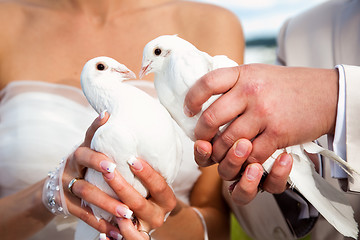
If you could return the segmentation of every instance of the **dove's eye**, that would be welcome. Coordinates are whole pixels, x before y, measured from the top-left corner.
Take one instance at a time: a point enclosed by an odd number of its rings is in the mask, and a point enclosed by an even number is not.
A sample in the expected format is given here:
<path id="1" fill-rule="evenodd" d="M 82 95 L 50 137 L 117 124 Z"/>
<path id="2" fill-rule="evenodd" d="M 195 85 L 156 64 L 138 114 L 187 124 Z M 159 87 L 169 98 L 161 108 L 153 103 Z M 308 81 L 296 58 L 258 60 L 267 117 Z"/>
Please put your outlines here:
<path id="1" fill-rule="evenodd" d="M 102 71 L 108 68 L 107 67 L 104 63 L 97 63 L 96 68 L 98 69 L 96 70 Z"/>
<path id="2" fill-rule="evenodd" d="M 154 54 L 158 56 L 161 54 L 161 49 L 157 48 L 154 50 Z"/>

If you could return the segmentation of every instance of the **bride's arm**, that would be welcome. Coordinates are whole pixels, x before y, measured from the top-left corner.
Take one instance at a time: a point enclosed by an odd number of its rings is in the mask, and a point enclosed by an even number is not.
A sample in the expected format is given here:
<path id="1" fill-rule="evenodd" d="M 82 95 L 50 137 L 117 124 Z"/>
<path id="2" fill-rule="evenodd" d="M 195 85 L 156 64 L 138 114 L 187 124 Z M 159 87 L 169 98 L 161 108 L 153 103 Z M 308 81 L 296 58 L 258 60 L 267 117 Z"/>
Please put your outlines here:
<path id="1" fill-rule="evenodd" d="M 201 168 L 202 173 L 192 189 L 190 197 L 190 206 L 178 200 L 177 206 L 172 212 L 163 226 L 156 230 L 153 235 L 157 239 L 204 239 L 204 227 L 200 217 L 193 208 L 196 208 L 202 215 L 206 225 L 209 239 L 215 239 L 220 240 L 225 239 L 229 239 L 230 224 L 229 221 L 229 211 L 222 197 L 221 190 L 222 183 L 217 173 L 217 166 L 214 165 L 206 168 Z"/>
<path id="2" fill-rule="evenodd" d="M 0 221 L 0 237 L 5 240 L 10 239 L 26 239 L 40 230 L 55 216 L 46 209 L 42 202 L 42 192 L 45 179 L 17 193 L 0 199 L 0 210 L 1 214 Z"/>

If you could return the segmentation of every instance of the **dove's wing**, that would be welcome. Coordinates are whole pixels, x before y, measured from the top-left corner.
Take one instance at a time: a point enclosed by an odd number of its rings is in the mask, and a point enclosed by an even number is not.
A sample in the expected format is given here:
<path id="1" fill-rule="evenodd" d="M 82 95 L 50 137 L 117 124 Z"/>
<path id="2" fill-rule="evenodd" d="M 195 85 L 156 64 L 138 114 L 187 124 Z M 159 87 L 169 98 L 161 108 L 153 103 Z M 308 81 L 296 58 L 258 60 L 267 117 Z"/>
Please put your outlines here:
<path id="1" fill-rule="evenodd" d="M 224 55 L 217 55 L 213 57 L 213 61 L 212 70 L 219 69 L 217 68 L 234 67 L 239 65 L 236 62 Z"/>
<path id="2" fill-rule="evenodd" d="M 352 237 L 356 239 L 358 234 L 358 229 L 357 224 L 354 219 L 354 213 L 352 208 L 344 193 L 334 187 L 330 184 L 316 172 L 310 159 L 298 145 L 297 147 L 299 150 L 297 154 L 291 154 L 294 160 L 293 167 L 297 170 L 291 172 L 289 177 L 294 187 L 320 212 L 322 216 L 340 232 L 345 236 Z"/>
<path id="3" fill-rule="evenodd" d="M 291 186 L 296 189 L 319 211 L 322 216 L 342 234 L 349 237 L 357 238 L 358 232 L 357 224 L 353 217 L 354 213 L 352 208 L 343 192 L 337 189 L 330 184 L 316 172 L 314 165 L 303 149 L 302 145 L 297 145 L 286 148 L 286 152 L 290 153 L 293 158 L 293 165 L 288 181 Z M 269 172 L 276 157 L 285 150 L 277 150 L 263 165 L 264 169 Z"/>
<path id="4" fill-rule="evenodd" d="M 168 65 L 168 73 L 172 75 L 172 79 L 169 83 L 170 87 L 176 95 L 184 97 L 190 88 L 197 80 L 207 73 L 212 70 L 212 57 L 205 53 L 197 50 L 198 51 L 188 51 L 183 54 L 171 54 Z"/>
<path id="5" fill-rule="evenodd" d="M 134 186 L 134 188 L 140 192 L 143 196 L 147 196 L 147 191 L 143 185 L 138 183 L 139 181 L 135 179 L 134 175 L 131 171 L 127 163 L 128 160 L 137 156 L 136 145 L 136 139 L 132 132 L 125 126 L 121 124 L 121 121 L 114 122 L 114 116 L 110 116 L 108 122 L 99 128 L 95 133 L 91 143 L 91 148 L 96 151 L 104 153 L 110 158 L 114 160 L 117 166 L 116 168 L 128 183 Z M 105 181 L 101 173 L 89 168 L 86 173 L 85 180 L 91 183 L 113 198 L 118 199 L 117 195 L 115 193 Z M 93 212 L 93 213 L 98 220 L 102 218 L 109 221 L 113 218 L 113 215 L 101 209 L 96 206 L 83 201 L 82 204 L 89 205 Z"/>
<path id="6" fill-rule="evenodd" d="M 338 164 L 349 176 L 354 177 L 354 173 L 358 175 L 360 175 L 360 173 L 355 169 L 348 163 L 340 157 L 335 154 L 334 152 L 327 149 L 323 148 L 315 143 L 313 142 L 307 142 L 309 143 L 302 144 L 305 151 L 309 153 L 316 154 L 318 153 L 331 160 L 332 160 Z"/>

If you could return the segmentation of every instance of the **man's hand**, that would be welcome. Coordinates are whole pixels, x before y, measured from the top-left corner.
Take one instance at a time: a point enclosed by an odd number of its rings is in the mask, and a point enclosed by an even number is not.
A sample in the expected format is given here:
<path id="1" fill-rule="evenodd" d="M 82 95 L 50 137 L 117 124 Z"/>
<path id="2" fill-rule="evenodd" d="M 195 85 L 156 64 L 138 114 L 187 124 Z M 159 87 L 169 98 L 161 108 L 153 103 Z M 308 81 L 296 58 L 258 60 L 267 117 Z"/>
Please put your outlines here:
<path id="1" fill-rule="evenodd" d="M 282 193 L 287 187 L 287 182 L 292 166 L 292 157 L 288 154 L 281 154 L 275 161 L 270 173 L 266 176 L 265 180 L 261 182 L 263 171 L 261 164 L 257 163 L 252 163 L 247 165 L 243 165 L 248 157 L 252 149 L 252 145 L 250 141 L 246 139 L 240 139 L 231 147 L 227 154 L 225 159 L 219 163 L 218 168 L 219 175 L 225 180 L 239 180 L 236 184 L 231 185 L 231 189 L 228 190 L 232 192 L 231 196 L 234 202 L 239 205 L 243 205 L 248 203 L 255 198 L 259 190 L 259 186 L 261 185 L 262 190 L 272 193 Z M 208 166 L 210 161 L 206 161 L 202 162 L 197 160 L 202 159 L 207 159 L 211 154 L 211 144 L 206 141 L 199 140 L 195 142 L 195 149 L 199 149 L 195 153 L 195 157 L 200 166 Z"/>
<path id="2" fill-rule="evenodd" d="M 252 151 L 247 159 L 251 163 L 262 163 L 277 149 L 313 140 L 324 134 L 334 132 L 337 106 L 338 86 L 338 70 L 306 68 L 284 67 L 261 64 L 252 64 L 231 68 L 218 69 L 203 76 L 189 91 L 185 99 L 185 110 L 191 115 L 196 114 L 200 110 L 203 103 L 211 96 L 215 94 L 224 94 L 203 112 L 199 120 L 195 132 L 196 139 L 207 141 L 213 145 L 210 154 L 201 157 L 199 153 L 195 154 L 197 162 L 215 162 L 228 161 L 228 151 L 238 139 L 244 138 L 252 141 Z M 220 126 L 230 122 L 232 121 L 225 131 L 214 139 Z"/>

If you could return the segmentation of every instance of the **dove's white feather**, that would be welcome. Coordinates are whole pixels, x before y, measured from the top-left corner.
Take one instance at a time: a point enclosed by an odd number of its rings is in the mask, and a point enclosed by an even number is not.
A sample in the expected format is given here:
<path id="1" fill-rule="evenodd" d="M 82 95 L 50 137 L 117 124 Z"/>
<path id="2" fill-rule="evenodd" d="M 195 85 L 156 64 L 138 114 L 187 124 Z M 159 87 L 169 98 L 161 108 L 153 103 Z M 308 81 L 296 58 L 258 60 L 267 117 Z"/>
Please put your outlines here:
<path id="1" fill-rule="evenodd" d="M 325 149 L 318 145 L 312 142 L 309 142 L 302 145 L 305 151 L 309 153 L 316 154 L 318 153 L 336 162 L 348 175 L 352 177 L 356 177 L 354 174 L 360 175 L 360 173 L 348 163 L 341 158 L 332 151 Z"/>
<path id="2" fill-rule="evenodd" d="M 291 154 L 293 158 L 293 165 L 288 181 L 292 188 L 296 189 L 322 214 L 325 219 L 344 235 L 357 238 L 358 231 L 357 224 L 353 217 L 353 210 L 343 192 L 340 191 L 330 184 L 316 172 L 313 162 L 304 151 L 315 154 L 319 153 L 326 150 L 314 143 L 310 142 L 304 144 L 287 147 L 285 151 Z M 284 150 L 279 150 L 277 150 L 268 160 L 264 162 L 263 166 L 266 171 L 269 172 L 275 160 Z M 311 148 L 311 152 L 307 151 Z"/>
<path id="3" fill-rule="evenodd" d="M 185 96 L 191 86 L 201 77 L 210 71 L 219 68 L 236 66 L 237 64 L 225 56 L 216 56 L 212 57 L 205 53 L 200 51 L 188 42 L 176 36 L 161 36 L 147 43 L 144 49 L 142 72 L 144 74 L 151 72 L 155 72 L 155 86 L 160 100 L 187 135 L 194 141 L 194 130 L 199 117 L 206 108 L 219 97 L 219 95 L 211 97 L 203 106 L 201 111 L 193 117 L 189 118 L 184 114 L 183 107 Z M 276 156 L 285 151 L 291 153 L 294 159 L 294 164 L 288 182 L 298 190 L 339 232 L 346 236 L 357 238 L 358 228 L 353 216 L 353 210 L 350 205 L 343 192 L 338 190 L 333 187 L 317 174 L 311 161 L 304 152 L 304 148 L 312 153 L 319 153 L 341 163 L 345 166 L 349 173 L 354 173 L 353 168 L 331 151 L 314 147 L 314 143 L 307 143 L 302 145 L 297 145 L 276 151 L 272 156 Z M 269 171 L 275 159 L 270 157 L 263 165 L 265 170 Z M 155 54 L 155 49 L 160 49 L 162 54 Z"/>
<path id="4" fill-rule="evenodd" d="M 131 170 L 127 162 L 130 158 L 139 157 L 145 160 L 171 184 L 175 178 L 180 166 L 182 150 L 181 143 L 177 133 L 176 126 L 170 115 L 161 104 L 152 97 L 139 89 L 122 81 L 127 78 L 122 75 L 129 75 L 129 71 L 125 66 L 120 64 L 113 59 L 105 57 L 98 57 L 85 64 L 81 77 L 82 88 L 87 99 L 94 109 L 99 113 L 106 109 L 109 112 L 110 116 L 107 122 L 96 131 L 91 142 L 91 148 L 106 155 L 115 161 L 117 169 L 127 182 L 131 184 L 144 198 L 148 195 L 148 191 L 134 175 Z M 92 169 L 88 169 L 85 178 L 88 182 L 92 183 L 112 197 L 117 198 L 116 194 L 108 185 L 103 178 L 102 174 Z M 112 220 L 113 216 L 105 211 L 85 202 L 92 208 L 94 215 L 98 218 L 102 218 L 108 221 Z M 77 239 L 81 239 L 88 234 L 89 229 L 77 229 Z M 100 70 L 96 69 L 96 65 L 100 63 L 105 65 L 106 70 Z"/>

